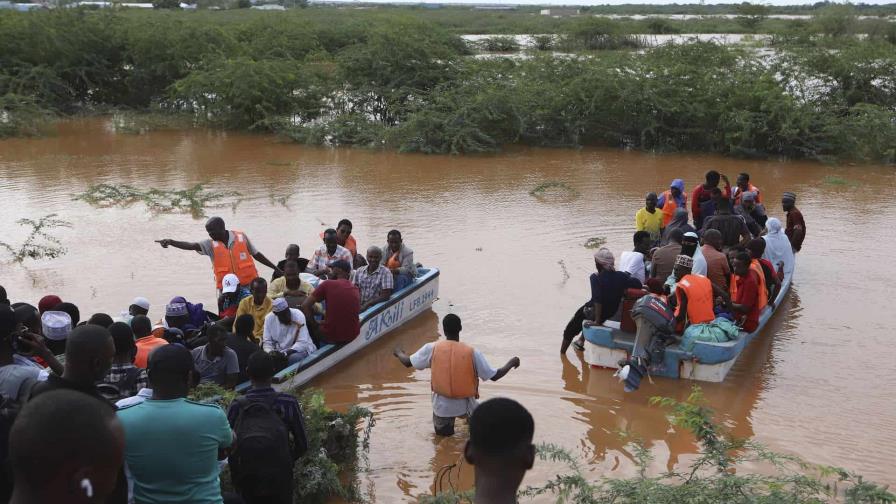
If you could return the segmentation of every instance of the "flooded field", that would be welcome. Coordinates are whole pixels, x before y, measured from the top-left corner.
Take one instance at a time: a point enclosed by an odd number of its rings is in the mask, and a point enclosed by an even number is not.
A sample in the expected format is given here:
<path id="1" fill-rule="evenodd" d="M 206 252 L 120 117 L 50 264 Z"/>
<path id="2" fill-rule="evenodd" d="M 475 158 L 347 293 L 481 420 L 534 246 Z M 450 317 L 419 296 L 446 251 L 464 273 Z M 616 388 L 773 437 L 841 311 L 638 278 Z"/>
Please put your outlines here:
<path id="1" fill-rule="evenodd" d="M 887 267 L 896 243 L 887 209 L 896 179 L 892 166 L 828 166 L 805 162 L 741 161 L 706 155 L 657 155 L 606 149 L 513 149 L 496 156 L 438 157 L 359 150 L 313 148 L 276 142 L 272 137 L 190 130 L 131 135 L 114 134 L 105 118 L 64 123 L 53 137 L 0 141 L 0 211 L 4 242 L 21 243 L 27 231 L 14 221 L 56 212 L 74 225 L 56 233 L 69 252 L 56 260 L 0 265 L 0 281 L 13 300 L 35 301 L 50 292 L 79 305 L 83 314 L 123 311 L 135 295 L 149 297 L 152 317 L 161 317 L 166 300 L 178 295 L 214 306 L 214 286 L 208 259 L 191 252 L 161 249 L 153 240 L 164 238 L 195 241 L 205 237 L 202 220 L 187 214 L 154 214 L 139 204 L 126 208 L 95 208 L 72 197 L 99 182 L 140 188 L 185 189 L 202 182 L 211 190 L 241 192 L 241 203 L 208 211 L 223 217 L 231 229 L 243 230 L 268 258 L 280 258 L 289 242 L 299 243 L 306 258 L 319 244 L 318 233 L 345 217 L 352 219 L 359 248 L 384 244 L 387 230 L 400 229 L 418 261 L 441 269 L 440 296 L 433 309 L 316 382 L 336 409 L 357 402 L 374 410 L 377 420 L 362 488 L 378 503 L 407 502 L 432 491 L 437 470 L 460 460 L 467 427 L 460 422 L 460 435 L 442 440 L 432 434 L 429 373 L 407 370 L 390 355 L 395 345 L 411 351 L 438 337 L 440 316 L 454 312 L 464 319 L 463 339 L 482 350 L 494 366 L 517 354 L 523 365 L 498 383 L 483 384 L 482 397 L 509 396 L 521 401 L 535 416 L 537 442 L 551 442 L 573 450 L 595 477 L 633 475 L 633 457 L 616 433 L 624 429 L 644 439 L 655 455 L 654 472 L 683 466 L 698 450 L 691 436 L 668 427 L 662 410 L 647 404 L 654 395 L 684 399 L 692 384 L 660 379 L 626 395 L 608 370 L 588 369 L 577 354 L 559 355 L 560 335 L 571 313 L 587 298 L 592 251 L 582 245 L 590 238 L 603 236 L 616 255 L 631 247 L 634 215 L 646 192 L 662 190 L 672 178 L 684 178 L 689 192 L 709 168 L 731 176 L 746 170 L 766 197 L 770 214 L 783 217 L 777 198 L 784 190 L 796 192 L 809 229 L 790 295 L 765 331 L 744 353 L 724 383 L 700 385 L 721 420 L 731 431 L 811 462 L 846 467 L 880 483 L 896 485 L 896 404 L 893 399 L 896 370 L 890 355 L 896 318 Z M 535 198 L 528 193 L 538 185 L 554 181 L 569 185 L 576 196 Z M 561 467 L 539 462 L 523 483 L 539 484 L 556 474 Z M 472 470 L 464 464 L 452 476 L 453 484 L 464 489 L 472 484 Z"/>

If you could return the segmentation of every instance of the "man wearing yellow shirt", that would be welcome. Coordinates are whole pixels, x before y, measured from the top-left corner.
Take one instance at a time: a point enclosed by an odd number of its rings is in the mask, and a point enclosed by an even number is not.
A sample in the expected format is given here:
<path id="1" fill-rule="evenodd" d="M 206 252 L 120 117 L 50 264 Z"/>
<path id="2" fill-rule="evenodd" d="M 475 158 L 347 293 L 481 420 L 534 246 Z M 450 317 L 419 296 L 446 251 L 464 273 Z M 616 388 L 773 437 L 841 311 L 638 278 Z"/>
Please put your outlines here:
<path id="1" fill-rule="evenodd" d="M 646 198 L 645 207 L 640 209 L 636 214 L 635 221 L 636 231 L 646 231 L 649 233 L 654 246 L 658 246 L 662 236 L 663 218 L 663 213 L 657 209 L 658 196 L 652 192 L 647 194 Z"/>
<path id="2" fill-rule="evenodd" d="M 251 296 L 245 298 L 240 301 L 234 320 L 239 318 L 242 314 L 248 314 L 252 316 L 255 322 L 253 333 L 253 337 L 256 342 L 260 342 L 262 338 L 264 329 L 264 321 L 267 314 L 271 312 L 272 308 L 272 300 L 267 296 L 268 288 L 267 282 L 264 278 L 258 277 L 251 282 L 250 287 Z"/>

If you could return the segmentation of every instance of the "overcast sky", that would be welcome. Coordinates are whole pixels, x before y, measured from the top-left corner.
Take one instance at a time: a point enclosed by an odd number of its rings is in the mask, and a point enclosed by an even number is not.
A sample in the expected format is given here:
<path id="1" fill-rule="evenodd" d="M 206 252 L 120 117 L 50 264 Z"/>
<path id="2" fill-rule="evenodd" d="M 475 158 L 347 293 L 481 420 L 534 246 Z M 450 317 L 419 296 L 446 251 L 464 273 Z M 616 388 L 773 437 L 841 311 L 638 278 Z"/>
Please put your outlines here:
<path id="1" fill-rule="evenodd" d="M 632 4 L 660 4 L 689 3 L 684 1 L 648 0 L 635 1 L 629 0 L 597 0 L 593 1 L 585 0 L 518 0 L 512 1 L 490 0 L 424 0 L 409 2 L 382 0 L 364 0 L 364 3 L 439 3 L 462 4 L 504 4 L 527 5 L 609 5 Z M 799 5 L 814 4 L 816 0 L 807 0 L 803 1 L 795 0 L 760 0 L 756 3 L 762 3 L 768 5 Z M 741 3 L 742 0 L 710 0 L 706 4 L 728 4 Z M 862 3 L 878 5 L 892 3 L 892 0 L 863 0 Z M 349 0 L 344 3 L 360 3 Z"/>

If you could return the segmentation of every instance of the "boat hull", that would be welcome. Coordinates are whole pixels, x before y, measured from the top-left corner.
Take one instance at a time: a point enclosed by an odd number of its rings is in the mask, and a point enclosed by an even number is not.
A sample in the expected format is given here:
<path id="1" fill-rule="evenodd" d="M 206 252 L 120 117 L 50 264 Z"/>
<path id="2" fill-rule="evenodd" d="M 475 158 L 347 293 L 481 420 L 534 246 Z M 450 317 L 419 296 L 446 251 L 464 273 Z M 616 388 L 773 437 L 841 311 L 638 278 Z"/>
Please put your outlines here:
<path id="1" fill-rule="evenodd" d="M 274 389 L 287 391 L 304 385 L 402 325 L 429 309 L 438 297 L 439 279 L 440 271 L 436 268 L 421 268 L 413 284 L 392 295 L 387 301 L 373 306 L 359 315 L 361 324 L 359 336 L 345 345 L 325 345 L 299 363 L 286 368 L 274 376 Z M 251 384 L 247 382 L 237 386 L 237 391 L 245 390 Z"/>
<path id="2" fill-rule="evenodd" d="M 700 381 L 715 382 L 722 382 L 745 348 L 763 329 L 780 306 L 790 289 L 793 271 L 784 280 L 774 303 L 775 309 L 768 306 L 761 313 L 757 329 L 750 333 L 741 331 L 737 339 L 723 343 L 701 341 L 696 343 L 691 351 L 686 351 L 675 345 L 667 346 L 662 364 L 654 375 L 677 379 L 688 379 Z M 634 334 L 620 331 L 617 323 L 610 322 L 607 326 L 583 326 L 583 334 L 585 338 L 585 361 L 592 366 L 613 369 L 617 369 L 620 361 L 626 360 L 630 357 L 634 344 Z"/>

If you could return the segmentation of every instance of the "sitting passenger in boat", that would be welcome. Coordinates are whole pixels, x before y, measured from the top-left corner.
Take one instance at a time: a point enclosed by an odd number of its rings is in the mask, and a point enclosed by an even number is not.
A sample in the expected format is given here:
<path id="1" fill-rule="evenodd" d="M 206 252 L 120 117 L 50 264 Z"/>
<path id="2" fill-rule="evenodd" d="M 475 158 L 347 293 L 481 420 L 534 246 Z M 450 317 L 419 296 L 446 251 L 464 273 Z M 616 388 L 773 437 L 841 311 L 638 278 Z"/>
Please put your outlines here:
<path id="1" fill-rule="evenodd" d="M 663 226 L 663 213 L 657 209 L 657 194 L 652 192 L 646 195 L 644 207 L 638 210 L 635 217 L 635 225 L 636 231 L 645 231 L 649 233 L 653 243 L 652 246 L 657 246 L 661 239 Z"/>
<path id="2" fill-rule="evenodd" d="M 381 264 L 383 252 L 379 247 L 373 246 L 367 249 L 367 266 L 357 269 L 353 272 L 352 281 L 358 288 L 360 292 L 361 306 L 360 311 L 364 311 L 375 304 L 388 300 L 393 290 L 394 280 L 392 273 Z"/>
<path id="3" fill-rule="evenodd" d="M 705 232 L 710 229 L 716 229 L 722 234 L 723 248 L 729 248 L 739 244 L 743 245 L 752 238 L 751 234 L 744 219 L 741 216 L 732 214 L 731 202 L 724 198 L 718 201 L 717 213 L 705 221 L 702 231 Z"/>
<path id="4" fill-rule="evenodd" d="M 241 301 L 237 310 L 236 317 L 246 314 L 251 314 L 255 322 L 253 334 L 253 339 L 257 342 L 261 341 L 264 329 L 264 321 L 267 314 L 270 313 L 272 306 L 272 300 L 267 296 L 268 288 L 267 282 L 264 278 L 258 277 L 251 282 L 250 286 L 251 296 L 246 298 Z"/>
<path id="5" fill-rule="evenodd" d="M 683 233 L 681 229 L 673 229 L 668 236 L 668 243 L 658 248 L 653 252 L 652 259 L 651 280 L 657 279 L 660 285 L 673 273 L 673 269 L 676 257 L 681 254 L 682 246 Z"/>
<path id="6" fill-rule="evenodd" d="M 226 346 L 227 330 L 216 324 L 211 324 L 206 328 L 207 343 L 192 350 L 192 356 L 195 369 L 200 378 L 200 383 L 215 383 L 227 389 L 233 389 L 236 385 L 240 369 L 237 355 L 232 349 Z"/>
<path id="7" fill-rule="evenodd" d="M 135 343 L 137 350 L 134 363 L 138 368 L 147 368 L 148 358 L 151 351 L 160 346 L 167 345 L 167 341 L 157 336 L 153 331 L 152 322 L 147 316 L 141 315 L 136 315 L 131 322 L 131 327 L 134 333 Z"/>
<path id="8" fill-rule="evenodd" d="M 118 320 L 129 324 L 132 318 L 137 315 L 147 315 L 150 307 L 149 301 L 144 297 L 137 297 L 133 299 L 126 312 L 121 312 Z"/>
<path id="9" fill-rule="evenodd" d="M 289 260 L 283 265 L 284 276 L 281 277 L 271 282 L 268 296 L 272 299 L 284 298 L 291 308 L 299 308 L 307 297 L 313 291 L 313 287 L 307 282 L 302 281 L 300 274 L 302 267 L 300 261 L 308 261 L 303 259 L 296 261 Z M 319 306 L 315 306 L 316 311 L 319 310 Z"/>
<path id="10" fill-rule="evenodd" d="M 323 322 L 320 327 L 324 343 L 343 344 L 354 340 L 360 332 L 360 294 L 358 288 L 348 279 L 352 270 L 349 262 L 340 260 L 332 263 L 328 266 L 331 278 L 321 283 L 304 302 L 302 306 L 306 319 L 310 322 L 312 315 L 312 307 L 314 303 L 326 302 L 326 311 Z"/>
<path id="11" fill-rule="evenodd" d="M 333 261 L 345 261 L 352 265 L 353 257 L 350 251 L 338 244 L 337 231 L 331 228 L 324 231 L 323 236 L 323 243 L 314 253 L 308 265 L 309 272 L 320 278 L 331 278 L 331 272 L 329 266 Z"/>
<path id="12" fill-rule="evenodd" d="M 311 338 L 307 325 L 305 315 L 298 309 L 290 308 L 285 299 L 278 298 L 273 301 L 272 312 L 267 315 L 265 321 L 264 333 L 262 341 L 262 349 L 266 352 L 281 352 L 286 356 L 289 366 L 298 363 L 317 349 Z"/>
<path id="13" fill-rule="evenodd" d="M 480 503 L 517 503 L 517 492 L 526 472 L 533 467 L 536 450 L 532 443 L 534 432 L 534 421 L 532 416 L 522 405 L 511 399 L 505 398 L 496 398 L 483 402 L 471 415 L 469 423 L 470 437 L 464 448 L 464 458 L 474 469 L 475 478 L 474 486 L 478 491 L 471 502 Z"/>
<path id="14" fill-rule="evenodd" d="M 367 263 L 364 257 L 358 253 L 357 244 L 355 239 L 352 235 L 353 225 L 351 221 L 347 219 L 341 219 L 336 228 L 337 243 L 348 250 L 352 257 L 352 262 L 349 263 L 355 268 L 359 268 Z M 321 238 L 323 238 L 323 233 L 320 234 Z"/>
<path id="15" fill-rule="evenodd" d="M 271 278 L 271 282 L 283 276 L 284 272 L 283 272 L 286 262 L 291 261 L 297 261 L 301 259 L 304 260 L 306 267 L 309 261 L 306 259 L 300 258 L 300 246 L 297 244 L 289 244 L 285 250 L 284 259 L 280 260 L 277 264 L 278 271 L 274 271 Z M 320 236 L 323 237 L 323 232 Z M 304 271 L 303 267 L 302 271 Z"/>
<path id="16" fill-rule="evenodd" d="M 695 231 L 695 228 L 688 223 L 688 214 L 686 209 L 682 208 L 677 208 L 672 219 L 668 225 L 664 228 L 663 235 L 660 245 L 664 245 L 668 244 L 670 235 L 675 229 L 680 230 L 682 234 Z"/>
<path id="17" fill-rule="evenodd" d="M 513 357 L 501 368 L 496 370 L 491 367 L 481 352 L 459 341 L 462 326 L 460 317 L 454 314 L 447 314 L 442 321 L 443 330 L 446 339 L 426 344 L 409 357 L 401 348 L 396 348 L 393 353 L 405 367 L 421 370 L 432 368 L 431 384 L 432 392 L 433 422 L 435 433 L 441 436 L 453 436 L 456 418 L 469 416 L 477 407 L 479 381 L 498 381 L 512 369 L 520 366 L 519 357 Z"/>
<path id="18" fill-rule="evenodd" d="M 236 353 L 239 365 L 239 370 L 240 374 L 238 379 L 239 383 L 245 382 L 247 378 L 246 372 L 249 356 L 258 351 L 260 346 L 253 340 L 254 320 L 250 314 L 245 314 L 235 319 L 233 326 L 235 331 L 228 333 L 226 340 L 226 345 Z"/>
<path id="19" fill-rule="evenodd" d="M 108 400 L 112 402 L 136 395 L 140 389 L 147 387 L 148 379 L 146 370 L 136 367 L 133 363 L 136 355 L 137 349 L 132 328 L 123 322 L 116 322 L 109 327 L 109 331 L 112 336 L 115 349 L 112 365 L 99 386 L 101 394 Z"/>
<path id="20" fill-rule="evenodd" d="M 634 249 L 631 251 L 626 251 L 621 254 L 619 268 L 620 271 L 628 273 L 642 284 L 646 281 L 648 256 L 653 242 L 649 233 L 645 231 L 636 231 L 633 236 Z"/>
<path id="21" fill-rule="evenodd" d="M 763 256 L 773 265 L 779 270 L 783 270 L 783 275 L 780 279 L 792 273 L 795 266 L 795 258 L 792 246 L 786 235 L 782 230 L 783 226 L 780 220 L 776 218 L 769 218 L 766 224 L 767 233 L 763 237 L 766 243 L 765 251 Z"/>
<path id="22" fill-rule="evenodd" d="M 716 296 L 727 297 L 727 292 L 721 287 L 713 283 L 705 276 L 693 274 L 691 270 L 693 263 L 693 259 L 684 255 L 679 255 L 676 259 L 674 274 L 677 280 L 674 296 L 670 297 L 670 303 L 675 309 L 676 322 L 682 330 L 689 325 L 705 324 L 711 322 L 716 318 L 714 308 Z"/>
<path id="23" fill-rule="evenodd" d="M 747 244 L 747 249 L 750 253 L 752 261 L 751 264 L 754 268 L 758 264 L 763 274 L 763 279 L 767 294 L 768 304 L 774 308 L 774 301 L 780 288 L 779 275 L 775 268 L 768 260 L 763 258 L 765 250 L 765 241 L 761 238 L 755 238 Z"/>
<path id="24" fill-rule="evenodd" d="M 594 255 L 595 265 L 597 272 L 590 275 L 591 299 L 583 305 L 576 311 L 563 332 L 563 340 L 561 346 L 561 353 L 565 353 L 576 335 L 581 333 L 583 324 L 587 319 L 589 324 L 602 325 L 605 321 L 614 317 L 619 309 L 625 290 L 631 288 L 641 288 L 643 284 L 628 274 L 615 269 L 615 259 L 611 251 L 606 248 L 600 248 Z M 580 337 L 575 346 L 578 351 L 584 351 L 584 338 Z M 592 313 L 585 313 L 593 309 Z"/>
<path id="25" fill-rule="evenodd" d="M 756 193 L 748 192 L 743 194 L 740 205 L 735 206 L 735 214 L 743 218 L 749 230 L 753 236 L 759 236 L 764 228 L 768 218 L 764 206 L 756 202 Z"/>
<path id="26" fill-rule="evenodd" d="M 251 291 L 247 288 L 240 286 L 238 277 L 232 273 L 225 276 L 222 281 L 221 293 L 218 298 L 218 314 L 221 319 L 231 318 L 235 317 L 240 301 L 245 298 L 251 296 Z"/>
<path id="27" fill-rule="evenodd" d="M 751 267 L 752 260 L 750 254 L 745 251 L 741 251 L 736 254 L 733 265 L 736 282 L 735 287 L 735 293 L 730 307 L 736 320 L 745 332 L 754 332 L 758 326 L 760 313 L 765 304 L 766 296 L 764 290 L 762 275 Z"/>
<path id="28" fill-rule="evenodd" d="M 413 255 L 413 250 L 404 244 L 400 231 L 393 229 L 387 233 L 387 244 L 383 249 L 385 252 L 381 261 L 384 266 L 392 272 L 394 279 L 394 292 L 397 292 L 412 284 L 417 275 L 417 269 Z"/>
<path id="29" fill-rule="evenodd" d="M 720 232 L 714 228 L 706 231 L 703 236 L 704 245 L 700 249 L 702 254 L 704 267 L 703 273 L 696 268 L 692 269 L 695 274 L 703 274 L 713 283 L 727 290 L 729 286 L 731 273 L 730 267 L 727 256 L 722 251 L 722 237 Z M 695 259 L 694 263 L 696 267 L 697 262 Z"/>
<path id="30" fill-rule="evenodd" d="M 747 193 L 750 192 L 754 193 L 756 203 L 761 203 L 761 196 L 759 188 L 758 188 L 750 183 L 750 175 L 744 172 L 739 174 L 736 180 L 736 185 L 732 190 L 731 195 L 731 199 L 734 205 L 741 205 L 743 196 Z"/>

